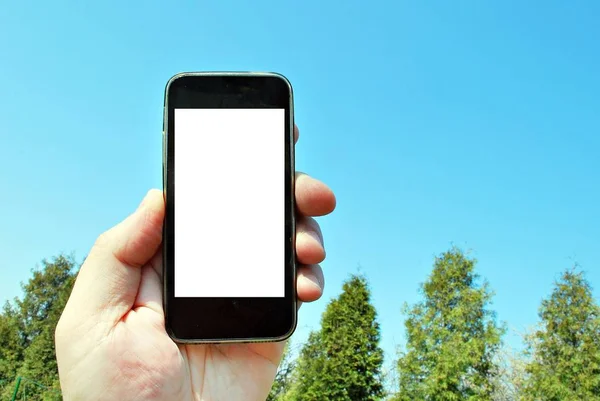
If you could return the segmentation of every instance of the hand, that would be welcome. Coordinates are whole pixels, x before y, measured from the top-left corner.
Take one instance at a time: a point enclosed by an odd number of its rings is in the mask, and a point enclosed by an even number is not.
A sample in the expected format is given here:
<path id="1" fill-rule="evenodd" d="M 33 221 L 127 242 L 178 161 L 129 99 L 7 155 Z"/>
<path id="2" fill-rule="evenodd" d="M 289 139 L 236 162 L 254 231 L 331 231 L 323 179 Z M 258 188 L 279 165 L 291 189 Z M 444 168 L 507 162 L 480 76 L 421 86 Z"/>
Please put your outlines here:
<path id="1" fill-rule="evenodd" d="M 174 343 L 166 333 L 162 303 L 162 268 L 161 255 L 162 227 L 165 208 L 162 191 L 150 191 L 137 210 L 125 220 L 99 237 L 81 268 L 71 295 L 56 329 L 56 354 L 64 400 L 108 400 L 112 401 L 141 400 L 227 400 L 265 400 L 271 388 L 285 343 L 265 343 L 217 345 L 184 345 Z M 319 298 L 323 292 L 324 278 L 319 264 L 325 256 L 321 232 L 317 223 L 310 217 L 329 214 L 335 208 L 335 196 L 325 185 L 303 174 L 296 173 L 296 193 L 297 213 L 296 254 L 300 266 L 297 279 L 297 293 L 300 301 L 310 302 Z"/>

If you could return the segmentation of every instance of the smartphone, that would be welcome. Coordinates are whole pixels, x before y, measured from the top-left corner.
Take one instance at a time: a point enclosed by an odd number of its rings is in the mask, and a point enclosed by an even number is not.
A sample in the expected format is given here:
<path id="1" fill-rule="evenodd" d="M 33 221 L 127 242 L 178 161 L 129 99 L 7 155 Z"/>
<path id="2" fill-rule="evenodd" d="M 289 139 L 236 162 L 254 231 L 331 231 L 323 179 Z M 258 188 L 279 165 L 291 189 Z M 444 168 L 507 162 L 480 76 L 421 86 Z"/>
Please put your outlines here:
<path id="1" fill-rule="evenodd" d="M 284 76 L 273 73 L 194 72 L 175 75 L 167 83 L 165 93 L 163 141 L 163 186 L 165 191 L 166 211 L 163 238 L 163 298 L 167 332 L 174 341 L 184 343 L 209 343 L 283 341 L 295 331 L 297 318 L 294 198 L 294 123 L 292 86 Z"/>

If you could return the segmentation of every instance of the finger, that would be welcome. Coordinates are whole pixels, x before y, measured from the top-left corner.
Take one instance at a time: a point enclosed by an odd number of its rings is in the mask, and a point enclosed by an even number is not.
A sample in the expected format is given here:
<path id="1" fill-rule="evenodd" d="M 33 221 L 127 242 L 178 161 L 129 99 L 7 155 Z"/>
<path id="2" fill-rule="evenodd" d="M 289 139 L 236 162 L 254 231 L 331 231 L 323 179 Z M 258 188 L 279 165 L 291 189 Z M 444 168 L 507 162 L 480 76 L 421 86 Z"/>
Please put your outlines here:
<path id="1" fill-rule="evenodd" d="M 318 224 L 312 217 L 304 217 L 298 220 L 296 227 L 296 253 L 298 261 L 303 264 L 314 264 L 322 262 L 325 258 L 325 251 L 323 241 L 322 233 Z"/>
<path id="2" fill-rule="evenodd" d="M 322 270 L 319 264 L 315 264 L 311 265 L 306 265 L 302 266 L 298 269 L 297 282 L 297 293 L 299 301 L 304 302 L 311 302 L 320 298 L 324 289 L 324 278 Z"/>
<path id="3" fill-rule="evenodd" d="M 147 308 L 157 313 L 162 317 L 163 315 L 162 292 L 162 283 L 161 279 L 150 263 L 142 267 L 140 286 L 135 300 L 133 304 L 132 309 L 143 307 Z"/>
<path id="4" fill-rule="evenodd" d="M 149 192 L 140 206 L 135 212 L 123 221 L 100 236 L 93 247 L 81 268 L 66 308 L 72 307 L 79 309 L 80 313 L 98 314 L 107 315 L 117 321 L 131 309 L 137 295 L 141 279 L 141 266 L 147 263 L 157 251 L 162 240 L 162 229 L 164 213 L 164 200 L 162 191 L 154 190 Z"/>
<path id="5" fill-rule="evenodd" d="M 301 172 L 296 172 L 295 187 L 295 195 L 297 208 L 299 212 L 306 216 L 322 216 L 330 213 L 335 209 L 336 203 L 336 199 L 331 189 L 321 182 Z"/>
<path id="6" fill-rule="evenodd" d="M 299 131 L 298 127 L 294 124 L 294 143 L 295 145 L 298 141 L 299 137 Z"/>
<path id="7" fill-rule="evenodd" d="M 152 258 L 149 263 L 152 268 L 157 274 L 159 278 L 159 279 L 162 283 L 163 273 L 163 261 L 162 256 L 163 254 L 161 249 L 160 248 Z"/>

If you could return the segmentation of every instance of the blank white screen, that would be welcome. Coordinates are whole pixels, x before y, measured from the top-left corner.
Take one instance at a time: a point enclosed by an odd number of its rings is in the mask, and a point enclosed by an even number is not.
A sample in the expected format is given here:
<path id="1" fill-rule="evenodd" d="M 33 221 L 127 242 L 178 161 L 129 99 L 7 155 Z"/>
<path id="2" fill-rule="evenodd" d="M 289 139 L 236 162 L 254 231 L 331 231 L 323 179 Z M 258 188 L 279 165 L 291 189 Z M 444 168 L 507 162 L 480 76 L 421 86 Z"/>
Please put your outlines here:
<path id="1" fill-rule="evenodd" d="M 175 297 L 284 297 L 285 218 L 284 169 L 285 158 L 284 151 L 285 123 L 284 109 L 176 109 L 174 115 L 175 159 L 175 252 Z"/>

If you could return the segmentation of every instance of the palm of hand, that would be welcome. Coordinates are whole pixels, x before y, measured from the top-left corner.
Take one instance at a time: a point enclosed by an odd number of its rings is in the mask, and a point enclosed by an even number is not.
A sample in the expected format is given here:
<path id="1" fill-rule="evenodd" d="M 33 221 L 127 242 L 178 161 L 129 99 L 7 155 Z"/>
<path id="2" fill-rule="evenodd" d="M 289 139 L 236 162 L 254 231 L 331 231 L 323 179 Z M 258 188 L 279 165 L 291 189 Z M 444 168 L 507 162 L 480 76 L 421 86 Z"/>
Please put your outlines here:
<path id="1" fill-rule="evenodd" d="M 139 400 L 265 400 L 274 379 L 283 348 L 283 343 L 264 343 L 209 345 L 187 345 L 174 343 L 166 333 L 164 326 L 164 316 L 161 310 L 157 310 L 161 294 L 151 266 L 145 266 L 143 270 L 139 293 L 135 305 L 113 329 L 109 340 L 105 343 L 108 360 L 112 366 L 105 370 L 115 372 L 125 386 L 114 387 L 116 393 L 111 397 L 121 400 L 130 399 L 133 393 Z"/>

